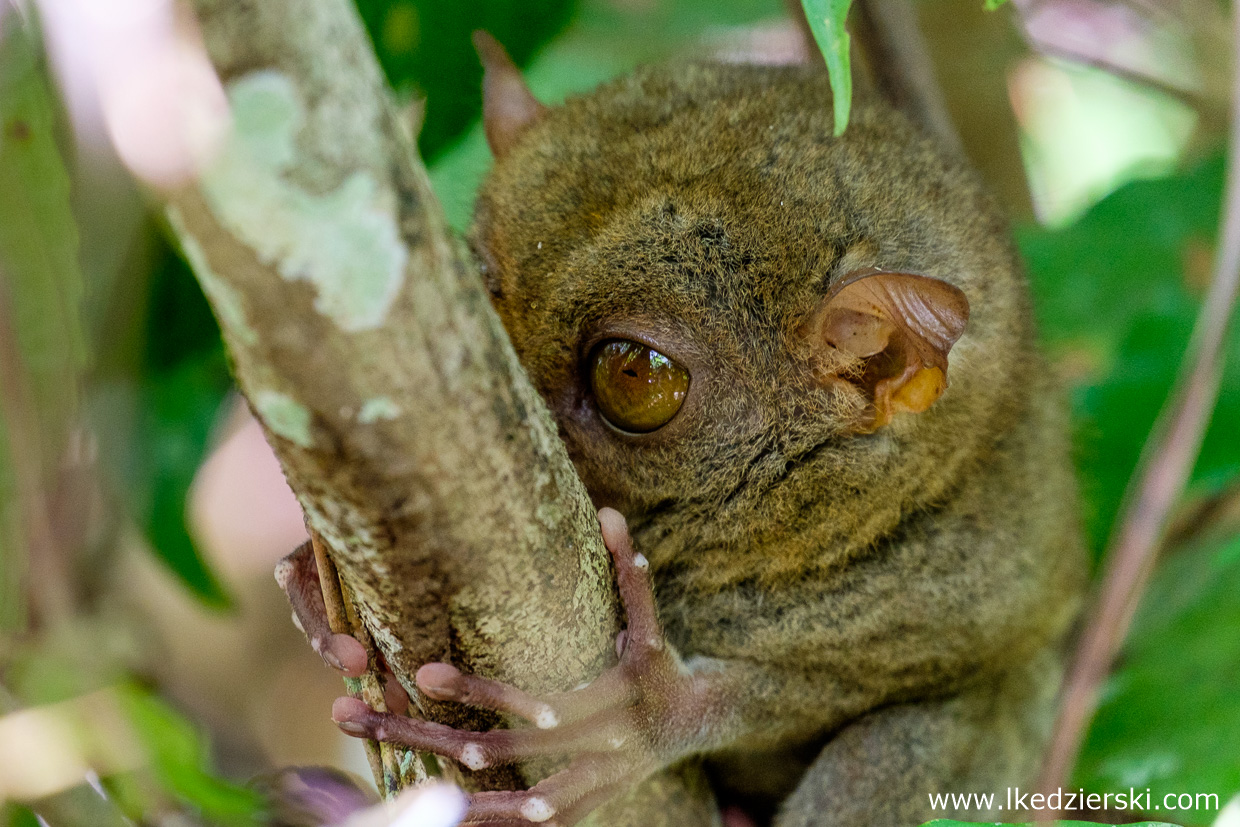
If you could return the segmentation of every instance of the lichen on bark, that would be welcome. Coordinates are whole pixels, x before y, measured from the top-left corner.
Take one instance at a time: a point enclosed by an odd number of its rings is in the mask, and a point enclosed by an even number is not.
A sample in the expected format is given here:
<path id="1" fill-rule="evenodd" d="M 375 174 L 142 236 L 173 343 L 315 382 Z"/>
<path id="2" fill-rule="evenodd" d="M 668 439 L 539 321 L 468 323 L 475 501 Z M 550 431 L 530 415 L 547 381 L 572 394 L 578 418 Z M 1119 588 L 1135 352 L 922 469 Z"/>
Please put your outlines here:
<path id="1" fill-rule="evenodd" d="M 416 696 L 412 676 L 421 664 L 438 658 L 533 691 L 565 690 L 594 677 L 611 661 L 620 619 L 611 572 L 591 505 L 545 407 L 525 377 L 470 259 L 448 230 L 409 135 L 395 115 L 376 61 L 352 4 L 345 0 L 198 0 L 194 3 L 213 63 L 231 97 L 238 126 L 227 148 L 197 183 L 167 195 L 168 219 L 217 314 L 237 377 L 315 531 L 323 538 L 363 621 L 400 681 Z M 707 824 L 713 820 L 701 780 L 662 773 L 599 820 L 604 824 Z M 474 779 L 485 786 L 528 784 L 549 768 L 532 762 L 515 774 L 492 771 Z M 419 703 L 426 715 L 455 723 L 491 723 L 445 704 Z"/>

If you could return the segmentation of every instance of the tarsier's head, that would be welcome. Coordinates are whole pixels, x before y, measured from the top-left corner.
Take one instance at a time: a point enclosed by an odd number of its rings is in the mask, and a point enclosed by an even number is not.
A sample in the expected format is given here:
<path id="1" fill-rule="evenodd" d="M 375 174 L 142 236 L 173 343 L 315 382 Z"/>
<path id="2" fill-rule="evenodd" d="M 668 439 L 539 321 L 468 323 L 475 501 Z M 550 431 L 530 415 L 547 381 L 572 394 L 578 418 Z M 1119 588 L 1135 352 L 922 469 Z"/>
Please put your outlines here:
<path id="1" fill-rule="evenodd" d="M 472 237 L 493 301 L 532 380 L 549 403 L 577 468 L 597 505 L 612 505 L 627 515 L 655 563 L 688 542 L 738 550 L 756 543 L 792 544 L 806 534 L 857 536 L 943 494 L 977 445 L 994 440 L 1021 401 L 1031 350 L 1023 291 L 1003 222 L 968 168 L 938 152 L 905 118 L 879 103 L 859 103 L 844 137 L 833 138 L 831 97 L 824 73 L 811 68 L 688 63 L 645 69 L 552 109 L 536 102 L 498 45 L 483 35 L 486 132 L 497 162 L 480 195 Z"/>

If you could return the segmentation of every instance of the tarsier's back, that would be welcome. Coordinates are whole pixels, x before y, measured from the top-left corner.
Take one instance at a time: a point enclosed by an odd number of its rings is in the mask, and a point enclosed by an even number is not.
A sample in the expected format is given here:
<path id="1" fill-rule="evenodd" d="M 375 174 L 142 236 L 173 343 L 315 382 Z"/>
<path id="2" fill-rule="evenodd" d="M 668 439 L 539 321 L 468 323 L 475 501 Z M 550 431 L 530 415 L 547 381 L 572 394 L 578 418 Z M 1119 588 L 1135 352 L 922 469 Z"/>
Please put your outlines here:
<path id="1" fill-rule="evenodd" d="M 929 810 L 928 793 L 997 791 L 1032 781 L 1084 575 L 1064 421 L 1056 391 L 1037 350 L 1028 293 L 1000 212 L 966 164 L 942 153 L 904 117 L 878 101 L 860 101 L 843 137 L 835 137 L 826 75 L 811 68 L 683 63 L 645 69 L 551 110 L 535 104 L 504 64 L 488 66 L 488 134 L 499 158 L 481 194 L 473 237 L 494 302 L 532 379 L 550 404 L 575 463 L 597 505 L 615 507 L 629 519 L 636 548 L 650 560 L 664 632 L 689 669 L 735 671 L 726 731 L 667 755 L 705 754 L 719 797 L 780 825 L 908 824 L 947 814 Z"/>

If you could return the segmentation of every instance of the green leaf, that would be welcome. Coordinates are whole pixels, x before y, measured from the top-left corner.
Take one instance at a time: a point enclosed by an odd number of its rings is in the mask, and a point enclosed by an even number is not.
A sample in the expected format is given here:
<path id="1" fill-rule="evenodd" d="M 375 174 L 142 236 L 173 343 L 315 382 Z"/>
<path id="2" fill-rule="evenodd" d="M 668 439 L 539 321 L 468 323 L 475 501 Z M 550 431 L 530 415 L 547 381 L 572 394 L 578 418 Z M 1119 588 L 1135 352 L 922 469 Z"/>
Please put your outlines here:
<path id="1" fill-rule="evenodd" d="M 36 815 L 28 809 L 19 805 L 6 803 L 0 806 L 0 825 L 7 827 L 41 827 Z"/>
<path id="2" fill-rule="evenodd" d="M 67 428 L 78 407 L 78 375 L 87 357 L 81 322 L 82 277 L 77 258 L 78 236 L 69 201 L 69 179 L 54 140 L 53 100 L 39 65 L 35 43 L 21 25 L 22 15 L 11 13 L 2 16 L 4 30 L 0 34 L 0 265 L 5 273 L 5 285 L 21 356 L 30 384 L 43 442 L 45 460 L 57 461 Z"/>
<path id="3" fill-rule="evenodd" d="M 852 0 L 802 0 L 804 11 L 811 30 L 826 62 L 832 88 L 835 125 L 834 133 L 837 137 L 843 134 L 848 124 L 852 93 L 852 85 L 850 61 L 850 38 L 846 29 L 846 23 Z"/>
<path id="4" fill-rule="evenodd" d="M 133 496 L 155 554 L 207 605 L 225 609 L 233 603 L 201 556 L 186 526 L 187 497 L 196 472 L 206 455 L 210 434 L 231 381 L 223 349 L 215 348 L 193 359 L 185 359 L 174 368 L 148 376 L 140 393 L 140 407 L 136 427 L 142 441 L 140 484 L 134 486 Z"/>
<path id="5" fill-rule="evenodd" d="M 1035 822 L 1021 824 L 1005 825 L 1003 827 L 1103 827 L 1103 823 L 1078 821 L 1059 821 L 1051 823 L 1043 822 L 1039 823 Z M 970 825 L 985 825 L 985 827 L 994 827 L 995 822 L 960 822 L 948 820 L 936 820 L 929 823 L 923 827 L 970 827 Z M 1127 827 L 1178 827 L 1166 822 L 1153 822 L 1131 822 Z"/>
<path id="6" fill-rule="evenodd" d="M 26 559 L 19 507 L 21 488 L 35 491 L 49 487 L 60 462 L 70 428 L 79 412 L 78 380 L 87 357 L 81 321 L 82 277 L 77 258 L 78 234 L 70 208 L 68 176 L 54 140 L 54 104 L 39 62 L 35 38 L 24 28 L 22 14 L 0 14 L 0 310 L 7 333 L 0 347 L 16 347 L 16 353 L 0 355 L 9 361 L 18 389 L 0 388 L 8 397 L 7 417 L 0 416 L 0 540 L 15 547 L 0 549 L 0 629 L 13 629 L 25 619 L 23 587 Z M 31 454 L 19 470 L 12 448 L 19 445 Z"/>
<path id="7" fill-rule="evenodd" d="M 1109 680 L 1073 780 L 1091 790 L 1152 788 L 1155 804 L 1167 793 L 1213 794 L 1215 809 L 1240 790 L 1240 759 L 1235 750 L 1240 741 L 1240 699 L 1234 690 L 1240 678 L 1240 604 L 1235 595 L 1240 581 L 1240 536 L 1172 554 L 1161 563 L 1130 632 L 1119 667 Z M 1199 807 L 1193 823 L 1210 823 L 1215 815 Z"/>
<path id="8" fill-rule="evenodd" d="M 162 786 L 176 798 L 198 810 L 212 824 L 241 827 L 263 823 L 264 801 L 257 793 L 212 775 L 207 769 L 207 751 L 194 727 L 159 697 L 135 685 L 118 688 L 117 695 L 139 739 L 147 751 L 152 770 Z"/>
<path id="9" fill-rule="evenodd" d="M 147 319 L 132 450 L 136 455 L 129 488 L 132 505 L 156 554 L 198 598 L 212 608 L 227 608 L 233 603 L 202 557 L 186 525 L 187 498 L 198 468 L 207 456 L 211 435 L 224 401 L 233 386 L 218 327 L 200 287 L 185 262 L 170 249 L 164 249 L 151 278 Z"/>
<path id="10" fill-rule="evenodd" d="M 1043 338 L 1053 359 L 1073 366 L 1070 379 L 1087 530 L 1094 551 L 1101 551 L 1128 482 L 1157 413 L 1169 393 L 1197 313 L 1217 225 L 1223 178 L 1222 158 L 1216 158 L 1183 173 L 1166 178 L 1129 183 L 1100 202 L 1072 226 L 1058 231 L 1026 226 L 1016 234 L 1029 268 Z M 1198 486 L 1215 489 L 1240 472 L 1240 441 L 1233 437 L 1240 428 L 1240 327 L 1231 338 L 1220 398 L 1192 478 Z M 1184 273 L 1193 270 L 1191 289 Z"/>
<path id="11" fill-rule="evenodd" d="M 984 8 L 988 11 L 995 11 L 1009 1 L 1007 0 L 984 0 Z"/>
<path id="12" fill-rule="evenodd" d="M 146 261 L 140 280 L 130 285 L 131 301 L 142 308 L 124 329 L 110 328 L 113 344 L 100 354 L 103 362 L 89 398 L 92 427 L 99 436 L 100 470 L 110 475 L 111 488 L 123 493 L 128 510 L 147 538 L 152 553 L 200 600 L 210 608 L 229 608 L 233 603 L 201 555 L 187 527 L 187 498 L 196 473 L 206 456 L 222 405 L 233 386 L 216 321 L 189 268 L 161 238 L 156 238 L 161 244 Z"/>

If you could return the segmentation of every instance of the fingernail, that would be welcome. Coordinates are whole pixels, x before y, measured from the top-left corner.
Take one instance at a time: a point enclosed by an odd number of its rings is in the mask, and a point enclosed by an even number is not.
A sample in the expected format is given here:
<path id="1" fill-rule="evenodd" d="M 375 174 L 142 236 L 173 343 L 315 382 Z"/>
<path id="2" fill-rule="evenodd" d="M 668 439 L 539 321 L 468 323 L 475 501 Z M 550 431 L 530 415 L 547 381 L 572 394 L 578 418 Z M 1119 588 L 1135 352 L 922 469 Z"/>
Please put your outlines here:
<path id="1" fill-rule="evenodd" d="M 324 648 L 321 655 L 330 666 L 338 671 L 344 671 L 344 667 L 342 663 L 333 651 L 329 648 Z"/>
<path id="2" fill-rule="evenodd" d="M 415 675 L 415 680 L 422 691 L 430 696 L 439 700 L 455 700 L 461 695 L 461 689 L 458 684 L 460 673 L 456 668 L 444 663 L 430 663 L 421 667 Z"/>
<path id="3" fill-rule="evenodd" d="M 556 814 L 556 810 L 545 799 L 538 797 L 530 797 L 519 806 L 519 812 L 528 820 L 537 823 L 546 821 Z"/>
<path id="4" fill-rule="evenodd" d="M 479 745 L 472 743 L 467 743 L 462 749 L 459 756 L 459 760 L 470 769 L 475 771 L 487 768 L 489 764 L 482 749 Z"/>
<path id="5" fill-rule="evenodd" d="M 347 734 L 359 737 L 363 737 L 368 734 L 365 728 L 361 724 L 351 721 L 336 722 L 338 727 Z"/>
<path id="6" fill-rule="evenodd" d="M 542 704 L 534 716 L 534 722 L 537 727 L 541 729 L 546 729 L 555 728 L 559 723 L 559 716 L 549 705 Z"/>
<path id="7" fill-rule="evenodd" d="M 429 695 L 436 700 L 457 700 L 458 694 L 454 689 L 441 686 L 428 686 L 423 688 L 424 693 Z"/>

